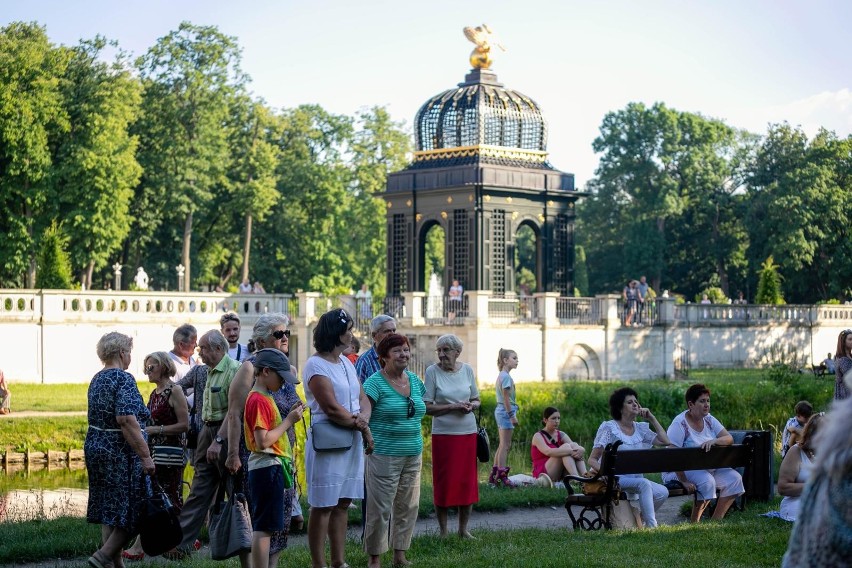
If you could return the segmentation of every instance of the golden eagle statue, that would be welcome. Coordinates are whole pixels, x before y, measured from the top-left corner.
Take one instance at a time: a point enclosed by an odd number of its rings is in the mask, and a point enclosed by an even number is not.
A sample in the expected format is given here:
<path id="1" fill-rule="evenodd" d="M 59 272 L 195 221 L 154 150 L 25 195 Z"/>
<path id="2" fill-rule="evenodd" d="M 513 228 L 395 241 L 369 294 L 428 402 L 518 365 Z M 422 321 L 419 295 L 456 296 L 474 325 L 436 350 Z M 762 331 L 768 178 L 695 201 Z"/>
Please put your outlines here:
<path id="1" fill-rule="evenodd" d="M 474 27 L 465 27 L 463 31 L 466 38 L 476 45 L 470 56 L 470 62 L 473 68 L 478 69 L 486 69 L 490 68 L 492 61 L 490 54 L 492 43 L 504 51 L 506 50 L 501 44 L 496 42 L 492 31 L 485 23 L 480 26 Z"/>

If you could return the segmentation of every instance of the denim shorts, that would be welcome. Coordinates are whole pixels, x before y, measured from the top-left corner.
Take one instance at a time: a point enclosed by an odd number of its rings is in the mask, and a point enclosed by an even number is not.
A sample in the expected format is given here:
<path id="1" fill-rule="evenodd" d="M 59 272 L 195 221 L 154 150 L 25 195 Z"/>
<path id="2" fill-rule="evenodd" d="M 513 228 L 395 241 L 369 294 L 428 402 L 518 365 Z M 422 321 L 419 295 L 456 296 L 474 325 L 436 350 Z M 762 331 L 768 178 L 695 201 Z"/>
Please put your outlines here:
<path id="1" fill-rule="evenodd" d="M 495 418 L 499 429 L 504 429 L 512 430 L 515 426 L 511 422 L 511 420 L 502 403 L 498 403 L 495 409 Z M 512 404 L 511 406 L 513 413 L 517 414 L 518 408 L 517 404 Z"/>

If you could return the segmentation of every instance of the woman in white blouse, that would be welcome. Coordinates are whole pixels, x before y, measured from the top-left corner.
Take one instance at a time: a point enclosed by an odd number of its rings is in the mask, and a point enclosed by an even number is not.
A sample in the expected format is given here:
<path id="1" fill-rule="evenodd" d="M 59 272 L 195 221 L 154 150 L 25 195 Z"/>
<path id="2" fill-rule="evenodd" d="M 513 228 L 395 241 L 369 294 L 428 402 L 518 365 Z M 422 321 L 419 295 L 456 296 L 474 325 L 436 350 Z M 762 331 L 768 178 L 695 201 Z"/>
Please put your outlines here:
<path id="1" fill-rule="evenodd" d="M 588 461 L 590 467 L 593 472 L 599 471 L 601 466 L 600 462 L 605 446 L 619 440 L 623 443 L 617 451 L 649 449 L 653 446 L 669 446 L 670 442 L 666 432 L 649 409 L 639 406 L 636 391 L 628 387 L 615 390 L 609 400 L 610 413 L 613 419 L 602 423 L 595 437 L 593 449 Z M 621 489 L 628 493 L 638 493 L 641 516 L 645 527 L 657 527 L 655 512 L 668 498 L 668 489 L 663 485 L 650 481 L 640 474 L 619 475 L 619 482 Z M 644 418 L 648 422 L 635 422 L 637 417 Z"/>
<path id="2" fill-rule="evenodd" d="M 707 452 L 714 446 L 724 446 L 733 444 L 733 438 L 719 421 L 710 414 L 710 391 L 702 384 L 694 384 L 687 389 L 685 396 L 687 410 L 676 416 L 668 430 L 668 435 L 674 447 L 700 447 Z M 711 499 L 716 498 L 718 489 L 719 495 L 712 517 L 713 521 L 722 519 L 736 498 L 745 492 L 741 475 L 733 468 L 717 468 L 719 469 L 670 472 L 663 473 L 663 482 L 678 480 L 691 493 L 696 491 L 697 497 L 691 515 L 691 522 L 699 522 L 704 511 Z"/>
<path id="3" fill-rule="evenodd" d="M 788 521 L 795 522 L 798 516 L 801 495 L 805 485 L 809 478 L 811 469 L 815 456 L 815 448 L 814 444 L 815 436 L 820 429 L 824 418 L 822 412 L 813 415 L 808 421 L 804 429 L 801 442 L 791 446 L 781 463 L 778 480 L 778 491 L 783 497 L 780 507 L 781 517 Z"/>

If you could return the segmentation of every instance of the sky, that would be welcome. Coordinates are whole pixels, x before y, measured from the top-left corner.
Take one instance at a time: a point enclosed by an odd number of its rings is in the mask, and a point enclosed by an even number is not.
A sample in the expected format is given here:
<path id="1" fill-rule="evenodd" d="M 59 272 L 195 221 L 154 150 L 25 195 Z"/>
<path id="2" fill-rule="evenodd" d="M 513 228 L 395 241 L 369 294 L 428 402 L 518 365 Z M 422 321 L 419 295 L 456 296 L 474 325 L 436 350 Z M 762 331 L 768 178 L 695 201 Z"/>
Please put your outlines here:
<path id="1" fill-rule="evenodd" d="M 549 125 L 548 159 L 557 169 L 575 173 L 579 189 L 593 176 L 599 159 L 591 148 L 605 114 L 623 109 L 629 102 L 665 103 L 668 107 L 720 119 L 734 127 L 765 134 L 768 124 L 786 121 L 812 135 L 822 126 L 842 137 L 852 135 L 852 50 L 848 41 L 852 14 L 852 1 L 839 0 L 546 0 L 467 2 L 463 0 L 395 1 L 376 0 L 252 1 L 197 0 L 99 1 L 0 0 L 0 26 L 15 21 L 35 21 L 44 26 L 53 43 L 71 45 L 99 34 L 118 41 L 122 48 L 138 56 L 185 20 L 197 25 L 215 25 L 225 34 L 236 37 L 242 49 L 242 68 L 252 77 L 251 91 L 276 109 L 316 103 L 332 112 L 353 115 L 359 110 L 381 104 L 410 130 L 417 110 L 429 97 L 461 83 L 469 69 L 468 57 L 473 45 L 464 38 L 462 28 L 487 23 L 507 50 L 495 54 L 492 69 L 504 85 L 537 100 Z"/>

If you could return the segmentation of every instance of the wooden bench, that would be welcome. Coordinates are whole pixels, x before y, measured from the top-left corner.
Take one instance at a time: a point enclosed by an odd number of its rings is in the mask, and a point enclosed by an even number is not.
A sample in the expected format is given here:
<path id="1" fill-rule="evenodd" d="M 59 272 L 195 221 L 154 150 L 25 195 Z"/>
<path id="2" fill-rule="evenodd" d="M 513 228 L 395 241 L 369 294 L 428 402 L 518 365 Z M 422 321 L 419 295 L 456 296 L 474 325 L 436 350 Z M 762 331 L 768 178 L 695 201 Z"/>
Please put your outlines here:
<path id="1" fill-rule="evenodd" d="M 654 473 L 744 467 L 747 475 L 755 460 L 755 441 L 753 435 L 747 434 L 742 443 L 728 446 L 715 446 L 708 452 L 698 448 L 666 448 L 618 452 L 620 441 L 607 445 L 601 459 L 601 470 L 592 478 L 566 476 L 562 481 L 569 493 L 565 505 L 574 529 L 595 530 L 602 528 L 612 529 L 611 518 L 613 501 L 626 497 L 616 491 L 617 475 Z M 607 481 L 606 491 L 601 494 L 588 495 L 575 492 L 570 482 L 588 482 L 605 476 Z M 670 496 L 686 495 L 687 491 L 677 482 L 668 487 Z M 580 515 L 576 515 L 571 508 L 575 506 L 581 507 Z M 745 503 L 745 494 L 740 503 L 741 508 Z"/>

